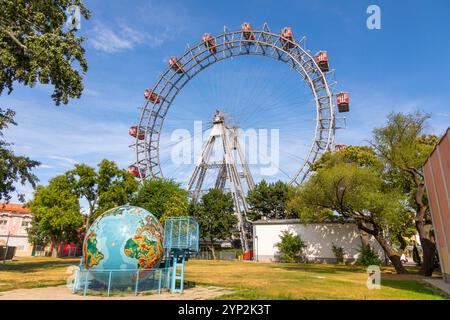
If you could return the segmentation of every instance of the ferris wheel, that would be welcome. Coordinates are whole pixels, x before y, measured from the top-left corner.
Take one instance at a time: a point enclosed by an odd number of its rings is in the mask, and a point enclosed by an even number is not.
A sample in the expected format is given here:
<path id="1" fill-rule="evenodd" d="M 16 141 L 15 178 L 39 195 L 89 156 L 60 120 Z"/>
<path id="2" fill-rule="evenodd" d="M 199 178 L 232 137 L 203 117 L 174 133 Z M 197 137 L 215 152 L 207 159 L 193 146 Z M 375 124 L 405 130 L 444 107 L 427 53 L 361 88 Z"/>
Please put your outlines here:
<path id="1" fill-rule="evenodd" d="M 334 145 L 335 131 L 341 127 L 337 125 L 336 106 L 339 112 L 349 112 L 349 92 L 333 93 L 332 88 L 336 83 L 334 79 L 334 70 L 330 69 L 327 51 L 319 51 L 312 56 L 305 46 L 306 38 L 296 41 L 290 27 L 283 28 L 280 34 L 271 32 L 266 23 L 261 30 L 252 29 L 250 23 L 243 23 L 240 30 L 230 32 L 225 26 L 223 33 L 215 36 L 205 32 L 197 46 L 189 47 L 186 52 L 180 56 L 173 56 L 168 59 L 168 66 L 153 87 L 144 90 L 145 103 L 141 110 L 138 124 L 131 127 L 128 133 L 136 139 L 134 145 L 136 162 L 127 170 L 140 179 L 164 178 L 161 163 L 161 133 L 170 108 L 176 99 L 190 81 L 209 67 L 221 61 L 242 56 L 260 56 L 283 62 L 307 85 L 315 112 L 315 123 L 313 137 L 305 156 L 289 179 L 290 184 L 299 185 L 305 180 L 311 170 L 311 166 L 323 152 L 336 148 L 346 147 L 342 145 Z M 218 110 L 214 114 L 212 130 L 187 185 L 192 201 L 196 201 L 200 198 L 207 170 L 211 168 L 219 169 L 216 177 L 215 187 L 224 190 L 227 183 L 234 203 L 234 210 L 238 220 L 237 226 L 244 256 L 250 258 L 252 253 L 249 238 L 251 231 L 251 223 L 248 217 L 249 208 L 246 201 L 246 191 L 243 182 L 247 183 L 247 191 L 253 189 L 254 181 L 238 140 L 236 128 L 226 123 L 224 114 Z M 217 139 L 222 141 L 223 162 L 210 162 L 211 151 Z"/>
<path id="2" fill-rule="evenodd" d="M 305 48 L 306 36 L 296 41 L 292 29 L 288 27 L 283 28 L 280 34 L 274 33 L 269 30 L 267 23 L 260 29 L 252 29 L 250 23 L 243 23 L 240 30 L 230 31 L 226 26 L 221 34 L 215 35 L 205 33 L 197 45 L 190 47 L 181 55 L 177 57 L 173 56 L 169 58 L 167 68 L 152 87 L 144 90 L 145 103 L 141 109 L 138 123 L 130 128 L 129 133 L 136 140 L 132 146 L 135 150 L 136 162 L 129 167 L 129 172 L 133 174 L 140 179 L 164 178 L 163 170 L 160 159 L 161 134 L 169 109 L 179 94 L 194 77 L 212 65 L 231 58 L 243 56 L 265 56 L 284 63 L 304 82 L 310 90 L 310 94 L 314 102 L 315 110 L 310 110 L 315 116 L 315 127 L 312 140 L 302 161 L 298 164 L 298 168 L 290 177 L 289 182 L 294 185 L 298 185 L 302 183 L 311 171 L 311 166 L 320 156 L 324 152 L 334 147 L 335 130 L 344 127 L 337 122 L 344 117 L 338 117 L 335 111 L 344 112 L 349 112 L 349 96 L 348 92 L 333 93 L 333 88 L 336 83 L 334 79 L 334 70 L 329 67 L 328 51 L 318 51 L 315 55 Z"/>

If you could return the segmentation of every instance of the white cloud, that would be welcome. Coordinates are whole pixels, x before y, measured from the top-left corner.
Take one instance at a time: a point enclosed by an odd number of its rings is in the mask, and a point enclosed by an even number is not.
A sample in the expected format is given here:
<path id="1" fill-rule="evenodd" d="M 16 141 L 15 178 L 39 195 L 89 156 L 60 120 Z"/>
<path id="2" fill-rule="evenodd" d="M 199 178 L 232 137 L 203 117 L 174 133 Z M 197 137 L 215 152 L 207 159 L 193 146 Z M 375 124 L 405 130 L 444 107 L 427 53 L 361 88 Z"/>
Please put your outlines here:
<path id="1" fill-rule="evenodd" d="M 126 50 L 132 50 L 136 45 L 144 44 L 152 48 L 155 48 L 160 46 L 166 41 L 171 39 L 174 34 L 168 29 L 162 31 L 156 30 L 152 33 L 147 32 L 135 29 L 123 23 L 119 23 L 115 28 L 108 26 L 100 22 L 97 22 L 89 33 L 88 41 L 96 50 L 108 53 L 115 53 Z"/>

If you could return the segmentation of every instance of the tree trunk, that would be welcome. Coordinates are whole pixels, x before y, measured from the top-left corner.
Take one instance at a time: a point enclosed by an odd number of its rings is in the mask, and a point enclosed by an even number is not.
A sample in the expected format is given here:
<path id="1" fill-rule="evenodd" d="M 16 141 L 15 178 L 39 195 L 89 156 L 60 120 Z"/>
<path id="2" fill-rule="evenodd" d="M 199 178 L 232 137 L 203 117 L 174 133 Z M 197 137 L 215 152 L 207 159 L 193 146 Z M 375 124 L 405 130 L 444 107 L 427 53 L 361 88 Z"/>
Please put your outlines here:
<path id="1" fill-rule="evenodd" d="M 360 232 L 360 236 L 362 248 L 366 248 L 369 244 L 369 237 L 368 233 L 360 229 L 359 228 Z"/>
<path id="2" fill-rule="evenodd" d="M 436 252 L 436 244 L 432 241 L 429 228 L 425 223 L 425 215 L 429 207 L 423 203 L 423 198 L 425 194 L 425 186 L 423 182 L 419 182 L 416 179 L 417 189 L 415 197 L 415 201 L 417 205 L 415 222 L 416 228 L 418 232 L 421 244 L 423 253 L 423 259 L 421 269 L 419 273 L 425 276 L 431 276 L 434 270 L 435 266 L 434 259 Z"/>
<path id="3" fill-rule="evenodd" d="M 55 238 L 52 238 L 51 241 L 51 256 L 53 257 L 57 257 L 57 242 Z"/>
<path id="4" fill-rule="evenodd" d="M 213 238 L 210 238 L 210 243 L 211 243 L 209 247 L 210 250 L 212 254 L 213 260 L 216 260 L 215 250 L 214 246 L 214 242 Z"/>
<path id="5" fill-rule="evenodd" d="M 358 223 L 358 228 L 363 231 L 366 232 L 374 237 L 380 245 L 385 253 L 387 254 L 395 269 L 398 274 L 407 274 L 408 272 L 404 267 L 400 260 L 400 256 L 389 244 L 384 237 L 380 234 L 378 225 L 372 222 L 373 228 L 374 229 L 370 229 L 361 222 Z"/>
<path id="6" fill-rule="evenodd" d="M 85 222 L 86 230 L 87 233 L 87 229 L 88 230 L 90 225 L 90 221 L 89 220 L 90 216 L 88 215 L 86 218 Z"/>
<path id="7" fill-rule="evenodd" d="M 57 257 L 63 257 L 64 253 L 64 242 L 59 242 L 59 244 L 58 249 L 59 249 L 57 253 Z"/>
<path id="8" fill-rule="evenodd" d="M 387 254 L 395 269 L 398 274 L 407 274 L 408 272 L 403 265 L 400 259 L 400 255 L 393 250 L 393 249 L 382 236 L 378 235 L 374 235 L 375 238 L 386 253 Z"/>

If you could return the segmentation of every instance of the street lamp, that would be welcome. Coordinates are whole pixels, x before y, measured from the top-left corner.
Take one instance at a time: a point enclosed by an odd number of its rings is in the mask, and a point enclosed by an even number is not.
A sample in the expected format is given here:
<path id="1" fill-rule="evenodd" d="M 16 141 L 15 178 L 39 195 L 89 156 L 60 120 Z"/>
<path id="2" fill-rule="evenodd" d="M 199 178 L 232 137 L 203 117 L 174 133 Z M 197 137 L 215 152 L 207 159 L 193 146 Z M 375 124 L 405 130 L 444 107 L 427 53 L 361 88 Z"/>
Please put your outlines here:
<path id="1" fill-rule="evenodd" d="M 259 254 L 258 241 L 258 237 L 259 236 L 255 235 L 256 245 L 256 262 L 260 261 L 259 260 L 258 258 Z"/>

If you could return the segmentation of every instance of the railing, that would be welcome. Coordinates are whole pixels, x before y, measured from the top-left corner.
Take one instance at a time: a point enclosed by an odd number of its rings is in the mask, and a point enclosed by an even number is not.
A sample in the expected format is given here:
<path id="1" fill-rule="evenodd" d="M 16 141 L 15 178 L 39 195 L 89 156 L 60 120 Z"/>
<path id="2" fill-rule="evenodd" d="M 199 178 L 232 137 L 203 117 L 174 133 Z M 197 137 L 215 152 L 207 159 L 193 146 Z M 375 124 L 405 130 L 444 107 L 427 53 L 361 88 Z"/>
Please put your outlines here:
<path id="1" fill-rule="evenodd" d="M 221 260 L 234 260 L 238 258 L 238 255 L 234 252 L 220 251 L 215 252 L 216 259 Z M 198 253 L 190 255 L 190 259 L 209 260 L 213 260 L 212 252 L 208 251 L 203 251 Z"/>
<path id="2" fill-rule="evenodd" d="M 95 294 L 110 296 L 111 294 L 124 293 L 132 294 L 136 295 L 143 292 L 161 293 L 162 289 L 169 289 L 172 274 L 171 270 L 172 268 L 144 270 L 91 270 L 77 268 L 73 288 L 73 293 L 80 293 L 84 295 Z"/>

